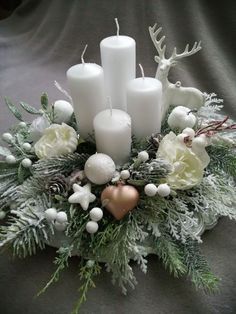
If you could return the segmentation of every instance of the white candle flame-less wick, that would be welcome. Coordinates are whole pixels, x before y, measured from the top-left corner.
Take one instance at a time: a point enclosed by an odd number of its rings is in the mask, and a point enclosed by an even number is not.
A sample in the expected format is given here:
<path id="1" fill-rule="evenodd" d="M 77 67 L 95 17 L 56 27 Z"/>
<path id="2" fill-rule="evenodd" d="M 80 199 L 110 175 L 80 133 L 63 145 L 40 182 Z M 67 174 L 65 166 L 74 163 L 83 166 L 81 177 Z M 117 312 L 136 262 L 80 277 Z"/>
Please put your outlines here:
<path id="1" fill-rule="evenodd" d="M 111 97 L 109 96 L 107 96 L 107 101 L 110 111 L 111 117 L 112 115 L 112 108 Z"/>
<path id="2" fill-rule="evenodd" d="M 141 64 L 139 64 L 140 70 L 141 70 L 142 78 L 145 79 L 144 72 L 143 68 Z"/>
<path id="3" fill-rule="evenodd" d="M 115 21 L 117 29 L 117 36 L 119 36 L 119 32 L 120 28 L 119 25 L 118 20 L 119 19 L 115 18 Z"/>
<path id="4" fill-rule="evenodd" d="M 86 44 L 84 49 L 81 55 L 81 60 L 82 64 L 85 64 L 84 59 L 84 55 L 88 46 L 88 44 Z"/>

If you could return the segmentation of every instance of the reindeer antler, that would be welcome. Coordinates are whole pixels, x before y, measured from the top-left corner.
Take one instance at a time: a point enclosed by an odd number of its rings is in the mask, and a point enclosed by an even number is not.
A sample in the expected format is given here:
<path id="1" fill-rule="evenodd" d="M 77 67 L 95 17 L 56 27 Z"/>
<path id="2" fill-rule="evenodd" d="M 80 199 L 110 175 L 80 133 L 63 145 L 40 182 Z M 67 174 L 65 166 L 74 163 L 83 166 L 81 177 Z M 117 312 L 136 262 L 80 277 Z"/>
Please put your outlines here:
<path id="1" fill-rule="evenodd" d="M 194 54 L 200 50 L 201 50 L 201 41 L 197 42 L 195 42 L 191 50 L 189 50 L 189 44 L 187 44 L 183 52 L 184 53 L 177 54 L 177 50 L 176 47 L 175 47 L 171 56 L 169 60 L 173 62 L 174 61 L 176 61 L 182 58 L 190 56 Z"/>
<path id="2" fill-rule="evenodd" d="M 162 48 L 161 46 L 165 38 L 163 35 L 159 41 L 157 39 L 157 35 L 161 32 L 162 28 L 163 27 L 158 27 L 160 28 L 156 29 L 157 25 L 156 22 L 152 28 L 150 25 L 149 30 L 150 36 L 155 47 L 159 55 L 160 56 L 156 56 L 155 59 L 156 60 L 159 62 L 161 59 L 165 59 L 165 54 L 166 46 L 165 44 Z"/>

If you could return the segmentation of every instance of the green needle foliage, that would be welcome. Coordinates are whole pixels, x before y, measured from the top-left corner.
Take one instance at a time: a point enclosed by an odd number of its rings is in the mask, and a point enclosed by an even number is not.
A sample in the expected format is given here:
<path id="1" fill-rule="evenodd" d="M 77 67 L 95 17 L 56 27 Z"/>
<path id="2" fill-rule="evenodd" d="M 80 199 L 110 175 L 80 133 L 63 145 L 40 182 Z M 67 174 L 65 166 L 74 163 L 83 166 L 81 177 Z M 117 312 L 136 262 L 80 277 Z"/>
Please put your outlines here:
<path id="1" fill-rule="evenodd" d="M 190 277 L 192 281 L 197 289 L 204 289 L 208 293 L 215 293 L 218 289 L 219 279 L 212 273 L 208 264 L 204 256 L 201 254 L 199 246 L 196 242 L 190 239 L 182 248 L 184 263 L 187 269 L 187 273 Z"/>
<path id="2" fill-rule="evenodd" d="M 136 261 L 142 271 L 147 272 L 147 254 L 156 254 L 168 271 L 176 277 L 188 277 L 196 287 L 211 293 L 217 290 L 219 280 L 212 272 L 200 249 L 201 236 L 195 232 L 194 226 L 198 224 L 199 217 L 203 217 L 208 211 L 217 216 L 225 216 L 236 220 L 235 197 L 236 160 L 235 146 L 224 140 L 207 148 L 211 161 L 206 170 L 201 184 L 189 190 L 174 191 L 167 197 L 147 197 L 144 191 L 144 186 L 149 183 L 157 185 L 163 182 L 172 169 L 167 162 L 158 158 L 156 154 L 161 138 L 170 131 L 167 121 L 162 125 L 162 134 L 154 134 L 150 137 L 141 141 L 133 138 L 131 158 L 128 163 L 119 168 L 129 170 L 130 176 L 126 183 L 135 186 L 140 195 L 139 204 L 121 220 L 116 221 L 105 208 L 103 218 L 99 223 L 99 231 L 91 236 L 86 231 L 86 224 L 90 220 L 89 210 L 94 207 L 103 207 L 100 197 L 105 185 L 92 185 L 92 191 L 96 196 L 96 200 L 90 204 L 88 211 L 84 211 L 79 204 L 69 204 L 66 195 L 73 193 L 70 180 L 74 170 L 83 170 L 87 158 L 97 151 L 93 142 L 80 140 L 76 153 L 64 156 L 38 160 L 33 151 L 25 152 L 22 148 L 23 143 L 28 141 L 30 132 L 30 124 L 17 125 L 11 129 L 13 137 L 6 147 L 0 146 L 0 210 L 9 213 L 8 220 L 0 229 L 0 249 L 11 247 L 14 255 L 21 257 L 35 254 L 38 248 L 42 249 L 54 239 L 54 221 L 49 222 L 45 218 L 45 211 L 53 206 L 59 211 L 65 211 L 68 217 L 68 224 L 55 261 L 56 270 L 39 294 L 45 292 L 50 285 L 58 281 L 63 270 L 68 267 L 70 257 L 75 254 L 80 254 L 79 275 L 81 280 L 80 295 L 72 314 L 77 314 L 82 304 L 86 300 L 89 289 L 95 286 L 95 279 L 102 271 L 101 262 L 109 273 L 111 272 L 112 282 L 117 284 L 125 295 L 128 288 L 134 288 L 137 283 L 132 267 L 132 261 Z M 47 95 L 43 94 L 41 98 L 41 109 L 37 109 L 21 101 L 19 108 L 35 116 L 44 115 L 52 124 L 55 118 L 54 108 L 49 102 Z M 215 94 L 206 95 L 206 104 L 198 113 L 198 119 L 214 119 L 221 106 Z M 47 182 L 59 175 L 63 175 L 68 183 L 67 194 L 51 195 L 47 189 Z M 6 98 L 7 107 L 19 121 L 23 122 L 23 114 L 10 100 Z M 150 159 L 146 162 L 142 162 L 136 157 L 142 149 L 148 152 Z M 34 162 L 30 169 L 22 168 L 21 161 L 25 158 L 29 158 Z M 16 164 L 8 165 L 4 160 L 10 153 L 16 157 Z M 77 130 L 74 115 L 69 124 Z M 87 183 L 86 178 L 82 180 L 82 185 Z"/>

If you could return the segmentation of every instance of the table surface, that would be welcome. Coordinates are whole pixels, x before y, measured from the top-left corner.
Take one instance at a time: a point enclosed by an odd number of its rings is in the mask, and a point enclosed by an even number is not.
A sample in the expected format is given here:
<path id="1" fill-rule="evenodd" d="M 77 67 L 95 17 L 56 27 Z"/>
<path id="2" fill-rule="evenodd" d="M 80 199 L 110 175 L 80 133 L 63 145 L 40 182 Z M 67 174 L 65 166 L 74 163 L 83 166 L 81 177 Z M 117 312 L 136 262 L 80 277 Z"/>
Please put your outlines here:
<path id="1" fill-rule="evenodd" d="M 88 61 L 100 63 L 99 50 L 99 41 L 115 32 L 113 17 L 119 17 L 121 32 L 135 38 L 137 43 L 137 63 L 141 62 L 147 75 L 153 76 L 156 68 L 153 58 L 155 52 L 148 35 L 147 27 L 157 21 L 159 25 L 163 25 L 171 50 L 175 44 L 183 49 L 185 43 L 192 42 L 200 37 L 203 39 L 203 52 L 182 62 L 180 67 L 172 71 L 171 77 L 172 81 L 182 80 L 184 85 L 197 87 L 204 91 L 215 91 L 225 99 L 225 110 L 236 118 L 235 98 L 236 94 L 235 83 L 236 71 L 233 42 L 236 30 L 235 14 L 236 10 L 234 2 L 229 1 L 227 6 L 214 4 L 214 8 L 202 1 L 184 1 L 185 5 L 179 9 L 179 1 L 116 1 L 77 1 L 73 0 L 65 1 L 41 1 L 23 0 L 17 10 L 9 17 L 0 22 L 0 132 L 6 131 L 9 125 L 16 122 L 4 105 L 3 96 L 8 96 L 15 102 L 24 101 L 39 107 L 40 93 L 47 91 L 51 101 L 62 98 L 62 94 L 53 85 L 55 79 L 67 88 L 65 72 L 71 65 L 80 62 L 80 55 L 85 44 L 89 45 L 86 55 Z M 207 296 L 201 291 L 196 291 L 189 281 L 176 279 L 169 275 L 155 256 L 148 257 L 148 272 L 145 276 L 134 264 L 135 271 L 139 283 L 134 291 L 129 291 L 128 296 L 123 296 L 117 287 L 111 285 L 109 274 L 104 271 L 97 279 L 97 288 L 90 291 L 87 302 L 81 309 L 82 314 L 118 313 L 127 314 L 148 314 L 221 313 L 225 314 L 236 313 L 236 250 L 235 223 L 226 218 L 222 218 L 214 229 L 205 233 L 203 239 L 202 249 L 208 259 L 213 271 L 221 278 L 220 291 L 217 295 Z M 22 260 L 13 260 L 9 252 L 5 252 L 0 259 L 0 314 L 22 313 L 27 314 L 65 314 L 70 312 L 78 295 L 79 280 L 78 275 L 78 257 L 72 257 L 69 267 L 62 276 L 60 281 L 49 289 L 47 293 L 38 298 L 34 297 L 53 272 L 54 266 L 52 262 L 55 256 L 55 249 L 49 247 L 35 256 Z M 25 119 L 32 119 L 28 115 Z"/>

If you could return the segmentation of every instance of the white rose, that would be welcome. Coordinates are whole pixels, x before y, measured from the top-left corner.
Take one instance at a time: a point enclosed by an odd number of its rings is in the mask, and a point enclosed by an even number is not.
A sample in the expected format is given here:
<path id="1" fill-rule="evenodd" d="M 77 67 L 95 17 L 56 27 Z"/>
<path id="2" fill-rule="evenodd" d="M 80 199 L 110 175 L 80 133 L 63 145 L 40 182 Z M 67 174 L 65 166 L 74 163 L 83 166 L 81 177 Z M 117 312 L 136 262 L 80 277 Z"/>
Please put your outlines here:
<path id="1" fill-rule="evenodd" d="M 78 139 L 76 131 L 71 127 L 64 123 L 61 125 L 57 124 L 53 124 L 45 130 L 43 136 L 39 140 L 34 146 L 35 152 L 39 159 L 54 157 L 63 156 L 61 155 L 66 155 L 75 151 L 77 147 L 78 143 Z"/>
<path id="2" fill-rule="evenodd" d="M 187 147 L 185 143 L 179 140 L 177 136 L 172 132 L 171 132 L 165 136 L 161 142 L 158 149 L 157 156 L 161 157 L 166 160 L 172 165 L 172 169 L 171 173 L 167 176 L 166 181 L 172 189 L 188 189 L 193 187 L 201 183 L 203 176 L 204 170 L 206 163 L 201 160 L 197 154 L 189 147 Z"/>

